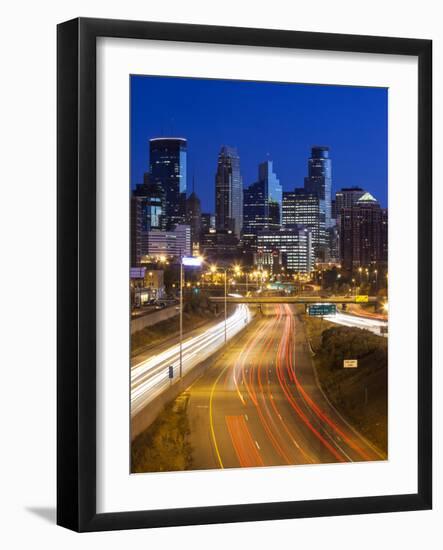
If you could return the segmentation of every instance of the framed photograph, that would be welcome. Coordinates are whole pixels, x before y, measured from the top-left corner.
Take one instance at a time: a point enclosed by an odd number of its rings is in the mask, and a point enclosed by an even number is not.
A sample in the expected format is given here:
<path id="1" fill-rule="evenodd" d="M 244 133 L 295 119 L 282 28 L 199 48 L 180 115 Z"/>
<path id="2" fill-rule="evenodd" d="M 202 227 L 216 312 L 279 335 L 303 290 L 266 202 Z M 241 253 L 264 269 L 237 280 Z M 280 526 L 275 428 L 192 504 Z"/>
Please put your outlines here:
<path id="1" fill-rule="evenodd" d="M 432 505 L 432 341 L 431 208 L 432 190 L 431 105 L 432 43 L 428 40 L 81 18 L 58 25 L 58 524 L 76 532 L 429 509 Z"/>

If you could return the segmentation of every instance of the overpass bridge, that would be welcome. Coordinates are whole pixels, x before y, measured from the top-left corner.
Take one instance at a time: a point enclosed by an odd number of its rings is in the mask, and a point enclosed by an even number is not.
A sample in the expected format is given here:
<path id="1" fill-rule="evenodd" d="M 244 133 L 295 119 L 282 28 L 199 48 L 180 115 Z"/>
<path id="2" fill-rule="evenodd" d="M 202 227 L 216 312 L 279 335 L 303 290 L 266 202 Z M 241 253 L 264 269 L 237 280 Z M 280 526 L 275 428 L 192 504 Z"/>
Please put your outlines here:
<path id="1" fill-rule="evenodd" d="M 318 296 L 253 296 L 249 297 L 237 296 L 235 297 L 231 296 L 223 297 L 225 296 L 209 297 L 209 300 L 213 303 L 223 303 L 225 302 L 235 304 L 278 304 L 282 303 L 295 304 L 312 304 L 316 303 L 339 304 L 344 304 L 365 303 L 374 304 L 378 302 L 377 297 L 373 296 L 335 296 L 327 298 Z"/>

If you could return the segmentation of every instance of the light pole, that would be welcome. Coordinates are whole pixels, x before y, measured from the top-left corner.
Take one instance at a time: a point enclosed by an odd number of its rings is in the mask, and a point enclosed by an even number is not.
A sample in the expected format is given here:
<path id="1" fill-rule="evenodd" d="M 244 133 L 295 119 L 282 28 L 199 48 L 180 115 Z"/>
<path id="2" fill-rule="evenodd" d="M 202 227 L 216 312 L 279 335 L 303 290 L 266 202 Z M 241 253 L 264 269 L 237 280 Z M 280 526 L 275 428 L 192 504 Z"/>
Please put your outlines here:
<path id="1" fill-rule="evenodd" d="M 224 336 L 225 344 L 227 341 L 227 277 L 228 267 L 222 267 L 221 270 L 223 271 L 224 275 Z M 218 269 L 216 265 L 212 265 L 210 268 L 211 273 L 214 274 L 216 273 Z"/>
<path id="2" fill-rule="evenodd" d="M 179 377 L 182 378 L 182 351 L 183 329 L 183 290 L 184 286 L 183 275 L 183 258 L 181 258 L 180 267 L 180 325 L 180 330 L 179 328 L 180 333 L 179 356 Z"/>
<path id="3" fill-rule="evenodd" d="M 203 258 L 199 256 L 197 257 L 181 257 L 180 264 L 180 308 L 179 306 L 180 314 L 180 326 L 179 349 L 179 377 L 182 378 L 183 370 L 183 300 L 184 278 L 184 266 L 197 267 L 202 266 Z"/>
<path id="4" fill-rule="evenodd" d="M 224 333 L 225 345 L 227 341 L 227 268 L 224 268 Z"/>

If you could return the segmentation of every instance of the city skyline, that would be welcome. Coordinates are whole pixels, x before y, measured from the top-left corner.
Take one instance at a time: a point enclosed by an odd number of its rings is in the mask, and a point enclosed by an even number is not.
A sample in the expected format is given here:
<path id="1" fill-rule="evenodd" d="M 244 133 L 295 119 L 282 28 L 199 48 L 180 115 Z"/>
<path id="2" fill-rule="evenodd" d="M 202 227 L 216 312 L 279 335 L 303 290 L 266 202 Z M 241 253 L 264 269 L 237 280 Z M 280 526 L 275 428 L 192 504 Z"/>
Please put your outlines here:
<path id="1" fill-rule="evenodd" d="M 384 208 L 387 203 L 387 90 L 379 88 L 366 88 L 275 83 L 136 76 L 131 78 L 131 188 L 143 181 L 143 174 L 149 170 L 149 140 L 156 137 L 169 136 L 186 138 L 188 147 L 187 170 L 187 182 L 195 180 L 195 191 L 202 203 L 202 212 L 215 211 L 214 182 L 219 152 L 223 145 L 233 146 L 238 151 L 244 190 L 256 181 L 257 166 L 270 159 L 285 192 L 302 186 L 308 172 L 308 160 L 312 145 L 324 145 L 329 147 L 333 166 L 332 177 L 332 194 L 343 187 L 361 186 L 373 194 Z M 211 129 L 209 133 L 203 130 L 202 116 Z M 146 99 L 153 94 L 157 98 L 154 103 Z M 272 95 L 274 101 L 267 104 L 263 102 Z M 190 101 L 196 94 L 200 97 L 198 102 Z M 226 99 L 224 103 L 217 101 L 222 96 Z M 298 124 L 290 125 L 295 116 Z M 232 126 L 234 119 L 237 124 L 235 131 Z M 284 113 L 290 103 L 293 108 Z M 175 101 L 170 101 L 173 90 Z M 235 94 L 236 102 L 229 101 Z M 229 114 L 225 103 L 230 103 Z M 281 127 L 276 134 L 277 123 Z M 188 184 L 188 196 L 192 190 Z M 217 108 L 211 106 L 213 101 Z"/>
<path id="2" fill-rule="evenodd" d="M 131 77 L 131 216 L 130 220 L 131 388 L 131 473 L 181 471 L 387 460 L 388 456 L 388 209 L 383 207 L 387 194 L 387 92 L 381 90 L 286 84 L 151 77 Z"/>

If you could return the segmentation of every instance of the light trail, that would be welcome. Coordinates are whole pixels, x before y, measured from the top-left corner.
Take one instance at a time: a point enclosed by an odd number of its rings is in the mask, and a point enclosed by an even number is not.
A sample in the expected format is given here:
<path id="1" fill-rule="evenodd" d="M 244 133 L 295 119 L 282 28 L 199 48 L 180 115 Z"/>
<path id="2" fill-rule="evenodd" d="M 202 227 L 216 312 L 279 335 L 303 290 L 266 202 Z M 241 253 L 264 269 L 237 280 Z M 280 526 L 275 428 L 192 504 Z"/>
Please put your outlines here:
<path id="1" fill-rule="evenodd" d="M 296 338 L 296 325 L 293 313 L 288 304 L 275 306 L 274 318 L 261 320 L 247 336 L 233 359 L 219 362 L 221 369 L 211 388 L 209 404 L 209 417 L 211 440 L 220 468 L 233 467 L 231 454 L 233 449 L 240 467 L 252 467 L 281 464 L 298 464 L 363 461 L 383 458 L 376 450 L 368 447 L 364 440 L 341 419 L 333 408 L 316 388 L 311 388 L 310 367 L 303 362 L 303 356 L 294 355 L 295 346 L 300 345 L 300 338 Z M 226 434 L 232 446 L 230 453 L 226 451 Z M 237 407 L 229 397 L 230 393 L 238 396 Z M 229 414 L 225 408 L 227 398 L 229 403 Z M 274 373 L 277 379 L 270 379 Z M 256 422 L 249 422 L 252 417 Z"/>
<path id="2" fill-rule="evenodd" d="M 323 428 L 326 427 L 325 423 L 349 445 L 355 451 L 356 451 L 363 460 L 370 460 L 369 455 L 342 430 L 338 426 L 315 402 L 307 392 L 298 378 L 293 360 L 293 356 L 291 352 L 292 342 L 287 350 L 286 357 L 287 371 L 289 379 L 293 381 L 299 393 L 303 400 L 311 410 L 318 418 Z M 285 305 L 287 316 L 287 321 L 289 333 L 289 338 L 292 337 L 294 320 L 289 306 Z M 350 457 L 331 435 L 327 430 L 323 430 L 330 440 L 345 457 L 347 460 L 353 461 Z"/>
<path id="3" fill-rule="evenodd" d="M 172 366 L 174 375 L 173 382 L 178 376 L 180 365 L 180 345 L 176 344 L 163 352 L 133 366 L 131 370 L 131 417 L 135 416 L 139 412 L 155 398 L 169 387 L 171 382 L 168 376 L 169 367 Z M 183 355 L 182 364 L 183 376 L 199 363 L 206 359 L 225 344 L 224 320 L 200 334 L 186 340 L 182 344 Z M 227 320 L 227 339 L 229 340 L 247 325 L 251 319 L 251 314 L 249 308 L 243 304 L 236 307 L 234 312 Z"/>
<path id="4" fill-rule="evenodd" d="M 323 316 L 325 320 L 348 327 L 352 327 L 369 330 L 370 331 L 377 335 L 381 335 L 387 337 L 387 332 L 382 332 L 382 327 L 388 327 L 388 322 L 383 320 L 367 318 L 368 317 L 362 317 L 355 315 L 338 312 L 334 315 Z"/>

